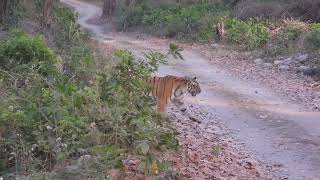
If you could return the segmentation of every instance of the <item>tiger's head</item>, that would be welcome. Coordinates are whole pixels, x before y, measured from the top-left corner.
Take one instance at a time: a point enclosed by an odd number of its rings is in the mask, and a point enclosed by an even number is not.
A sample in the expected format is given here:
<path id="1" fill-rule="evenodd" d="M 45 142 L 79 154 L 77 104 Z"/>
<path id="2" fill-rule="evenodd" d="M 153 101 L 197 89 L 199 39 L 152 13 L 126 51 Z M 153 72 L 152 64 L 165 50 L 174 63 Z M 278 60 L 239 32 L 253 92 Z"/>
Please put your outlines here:
<path id="1" fill-rule="evenodd" d="M 196 77 L 190 78 L 191 77 L 186 77 L 187 81 L 188 79 L 187 86 L 187 90 L 192 96 L 196 96 L 197 94 L 201 93 L 201 89 L 199 84 L 196 80 Z"/>

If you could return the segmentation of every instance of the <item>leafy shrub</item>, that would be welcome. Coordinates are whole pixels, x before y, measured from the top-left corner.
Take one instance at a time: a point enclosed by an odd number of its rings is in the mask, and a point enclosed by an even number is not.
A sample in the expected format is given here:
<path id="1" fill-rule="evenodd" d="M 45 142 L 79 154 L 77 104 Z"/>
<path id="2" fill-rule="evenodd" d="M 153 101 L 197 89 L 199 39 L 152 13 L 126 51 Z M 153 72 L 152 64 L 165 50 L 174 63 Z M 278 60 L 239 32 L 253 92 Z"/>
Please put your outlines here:
<path id="1" fill-rule="evenodd" d="M 288 54 L 303 50 L 303 44 L 298 42 L 303 38 L 303 32 L 307 31 L 302 27 L 296 26 L 293 24 L 289 24 L 281 29 L 281 31 L 277 34 L 275 36 L 270 42 L 270 46 L 268 46 L 265 50 L 265 55 L 270 56 L 275 56 Z"/>
<path id="2" fill-rule="evenodd" d="M 166 59 L 169 54 L 176 55 L 181 58 L 180 52 L 179 54 L 180 49 L 171 44 L 169 53 L 166 55 L 159 53 L 152 52 L 145 54 L 145 59 L 141 59 L 137 61 L 131 52 L 124 50 L 118 51 L 115 56 L 121 60 L 115 67 L 110 78 L 100 82 L 101 91 L 101 98 L 107 102 L 108 102 L 108 107 L 113 115 L 114 123 L 105 120 L 101 121 L 99 127 L 101 127 L 104 132 L 113 131 L 112 136 L 109 136 L 110 140 L 117 144 L 126 145 L 130 145 L 135 141 L 144 140 L 148 140 L 152 142 L 160 142 L 161 134 L 171 132 L 169 131 L 158 131 L 154 128 L 161 122 L 161 117 L 156 114 L 151 106 L 154 104 L 153 99 L 145 95 L 148 89 L 144 81 L 144 80 L 157 70 L 159 64 L 166 63 Z M 124 125 L 119 127 L 111 125 L 115 123 Z"/>
<path id="3" fill-rule="evenodd" d="M 118 62 L 113 71 L 104 71 L 104 67 L 96 66 L 94 61 L 91 48 L 87 44 L 87 36 L 80 30 L 78 25 L 75 21 L 76 17 L 70 10 L 62 7 L 57 7 L 53 38 L 55 53 L 46 46 L 40 37 L 32 37 L 22 33 L 18 33 L 5 41 L 1 46 L 1 55 L 0 80 L 1 100 L 0 109 L 0 132 L 1 136 L 0 151 L 0 173 L 50 171 L 56 164 L 71 160 L 79 156 L 83 151 L 90 152 L 94 155 L 100 156 L 99 147 L 108 147 L 105 153 L 112 153 L 108 158 L 100 157 L 98 164 L 112 168 L 121 166 L 121 160 L 130 149 L 134 141 L 147 141 L 149 145 L 174 147 L 175 140 L 172 130 L 163 125 L 163 118 L 152 109 L 149 103 L 154 103 L 152 99 L 145 96 L 146 87 L 143 79 L 156 70 L 160 63 L 166 63 L 166 57 L 170 54 L 181 57 L 178 47 L 171 45 L 171 49 L 167 55 L 151 52 L 146 54 L 146 58 L 138 60 L 129 51 L 119 51 L 116 55 Z M 55 67 L 56 63 L 56 52 L 61 58 L 62 63 L 68 65 L 69 73 L 64 71 L 59 73 Z M 25 69 L 32 69 L 38 65 L 43 67 L 44 62 L 50 62 L 50 66 L 40 69 L 43 71 L 25 71 Z M 93 129 L 88 125 L 94 121 L 97 125 L 97 129 Z M 11 63 L 9 68 L 7 63 L 11 58 L 18 63 Z M 117 153 L 119 149 L 124 149 L 122 154 Z M 17 47 L 12 52 L 10 47 Z"/>
<path id="4" fill-rule="evenodd" d="M 52 50 L 45 45 L 43 37 L 39 36 L 32 37 L 22 32 L 13 32 L 8 40 L 4 41 L 0 46 L 0 68 L 7 70 L 14 71 L 14 68 L 18 67 L 32 67 L 32 71 L 37 71 L 48 74 L 53 71 L 52 67 L 55 62 L 55 57 Z M 20 65 L 26 65 L 24 66 L 18 66 Z"/>
<path id="5" fill-rule="evenodd" d="M 4 83 L 0 84 L 0 88 L 5 90 L 5 96 L 0 97 L 0 128 L 5 129 L 3 145 L 1 143 L 1 161 L 5 163 L 5 168 L 9 171 L 15 170 L 21 172 L 40 169 L 51 170 L 56 163 L 80 154 L 80 150 L 101 145 L 118 148 L 128 148 L 136 141 L 147 141 L 151 144 L 166 145 L 173 147 L 175 142 L 171 130 L 160 124 L 162 119 L 149 105 L 153 100 L 145 94 L 147 87 L 142 80 L 156 70 L 160 62 L 165 62 L 166 56 L 158 53 L 148 53 L 145 60 L 136 61 L 134 56 L 129 51 L 120 51 L 115 55 L 119 58 L 119 63 L 110 74 L 88 69 L 91 74 L 96 77 L 93 82 L 84 85 L 78 82 L 71 82 L 65 75 L 57 73 L 49 77 L 44 76 L 38 73 L 1 71 L 0 76 Z M 8 86 L 9 82 L 15 82 L 19 77 L 29 81 L 24 88 L 17 89 L 14 83 Z M 98 130 L 93 132 L 89 127 L 90 122 L 96 122 Z M 120 164 L 117 156 L 116 161 L 109 160 L 116 166 Z M 9 161 L 14 158 L 14 162 Z M 100 159 L 104 161 L 109 159 Z M 95 132 L 99 134 L 91 134 Z"/>
<path id="6" fill-rule="evenodd" d="M 269 45 L 265 50 L 265 55 L 270 56 L 286 55 L 289 54 L 296 53 L 307 50 L 311 52 L 316 51 L 319 49 L 319 29 L 320 29 L 318 24 L 308 24 L 301 22 L 297 22 L 293 23 L 288 23 L 290 24 L 279 26 L 282 27 L 280 31 L 273 37 L 269 43 Z"/>
<path id="7" fill-rule="evenodd" d="M 144 14 L 149 10 L 139 6 L 138 7 L 134 6 L 133 7 L 121 8 L 116 12 L 118 17 L 116 21 L 117 27 L 117 29 L 122 30 L 127 30 L 128 28 L 141 25 L 142 20 L 143 22 L 143 18 Z"/>
<path id="8" fill-rule="evenodd" d="M 136 63 L 133 54 L 127 51 L 117 51 L 116 56 L 121 60 L 115 68 L 111 78 L 106 81 L 102 81 L 101 87 L 102 99 L 108 101 L 108 108 L 116 115 L 111 118 L 126 127 L 118 126 L 112 126 L 109 120 L 100 122 L 99 126 L 106 131 L 116 132 L 109 139 L 114 143 L 122 145 L 130 144 L 134 141 L 138 139 L 139 135 L 134 132 L 140 132 L 149 129 L 148 126 L 153 126 L 155 117 L 152 108 L 147 104 L 151 104 L 151 99 L 143 95 L 146 89 L 143 79 L 150 75 L 151 71 L 148 70 L 143 63 Z"/>
<path id="9" fill-rule="evenodd" d="M 80 26 L 77 21 L 78 14 L 73 13 L 70 9 L 60 5 L 56 5 L 54 9 L 54 25 L 51 32 L 53 36 L 53 43 L 57 53 L 63 59 L 60 63 L 63 68 L 64 73 L 74 80 L 84 84 L 88 83 L 90 79 L 95 78 L 90 74 L 89 70 L 93 68 L 94 64 L 93 59 L 92 52 L 87 42 L 89 41 L 89 36 L 85 32 L 81 31 Z"/>
<path id="10" fill-rule="evenodd" d="M 213 38 L 214 34 L 213 26 L 216 24 L 220 16 L 227 14 L 226 9 L 222 4 L 201 4 L 199 5 L 195 5 L 184 7 L 178 7 L 170 9 L 160 9 L 151 14 L 144 17 L 144 22 L 146 26 L 150 26 L 165 32 L 164 36 L 173 37 L 180 39 L 207 41 Z"/>
<path id="11" fill-rule="evenodd" d="M 72 46 L 76 46 L 78 42 L 86 39 L 86 34 L 80 30 L 80 26 L 77 21 L 78 17 L 78 14 L 73 13 L 70 9 L 59 5 L 54 7 L 54 28 L 53 26 L 52 31 L 54 38 L 55 47 L 56 47 L 60 50 L 69 50 Z"/>
<path id="12" fill-rule="evenodd" d="M 288 41 L 292 42 L 293 41 L 297 41 L 300 37 L 303 31 L 302 29 L 296 27 L 290 26 L 287 27 L 283 30 L 282 31 L 279 36 L 283 41 Z"/>
<path id="13" fill-rule="evenodd" d="M 227 37 L 230 42 L 233 42 L 239 44 L 243 46 L 247 49 L 253 49 L 258 48 L 264 45 L 268 42 L 269 38 L 269 34 L 266 26 L 260 21 L 251 19 L 244 21 L 234 18 L 227 18 L 226 23 Z"/>
<path id="14" fill-rule="evenodd" d="M 90 87 L 79 87 L 78 85 L 69 83 L 61 76 L 57 72 L 49 74 L 51 76 L 43 76 L 44 73 L 39 73 L 36 71 L 27 72 L 19 67 L 27 66 L 27 68 L 32 68 L 32 64 L 21 64 L 17 63 L 13 68 L 14 72 L 9 69 L 2 69 L 0 77 L 4 83 L 1 84 L 1 89 L 5 90 L 5 96 L 1 98 L 0 113 L 0 127 L 5 129 L 4 146 L 5 152 L 0 153 L 6 156 L 0 158 L 5 158 L 6 166 L 8 169 L 13 168 L 9 159 L 14 158 L 17 163 L 13 163 L 17 171 L 41 169 L 51 169 L 61 154 L 65 153 L 70 155 L 76 152 L 80 145 L 80 141 L 86 133 L 86 123 L 89 119 L 86 114 L 85 104 L 90 103 L 92 98 Z M 26 47 L 25 41 L 21 41 L 15 52 L 17 54 L 25 53 L 30 54 L 32 51 L 39 52 L 45 47 L 37 46 L 32 49 Z M 17 80 L 24 82 L 23 88 L 17 89 Z M 17 37 L 13 37 L 7 41 L 18 43 L 14 40 Z M 42 71 L 46 73 L 55 70 L 52 66 L 50 70 Z M 54 56 L 50 49 L 50 57 Z M 27 60 L 19 59 L 23 62 Z"/>
<path id="15" fill-rule="evenodd" d="M 123 11 L 122 16 L 118 15 L 122 19 L 120 24 L 124 31 L 127 27 L 135 26 L 144 26 L 148 31 L 157 35 L 166 36 L 181 39 L 194 40 L 207 41 L 212 38 L 214 34 L 213 27 L 219 18 L 219 17 L 227 14 L 227 8 L 223 4 L 219 3 L 213 4 L 198 4 L 186 6 L 181 6 L 169 7 L 167 6 L 151 8 L 149 6 L 143 5 L 140 7 L 135 7 L 127 11 Z M 122 23 L 125 22 L 125 25 Z"/>
<path id="16" fill-rule="evenodd" d="M 320 48 L 320 23 L 315 23 L 317 24 L 312 24 L 310 30 L 308 34 L 307 33 L 306 41 L 308 48 L 310 48 L 312 50 L 319 50 Z"/>

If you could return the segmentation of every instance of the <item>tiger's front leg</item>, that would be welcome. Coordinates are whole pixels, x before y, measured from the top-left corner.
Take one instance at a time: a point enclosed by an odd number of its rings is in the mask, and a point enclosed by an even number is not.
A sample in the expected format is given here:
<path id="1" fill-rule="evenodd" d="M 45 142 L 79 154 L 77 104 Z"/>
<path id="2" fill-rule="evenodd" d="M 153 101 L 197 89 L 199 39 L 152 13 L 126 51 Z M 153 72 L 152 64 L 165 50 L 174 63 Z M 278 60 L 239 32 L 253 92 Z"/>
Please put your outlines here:
<path id="1" fill-rule="evenodd" d="M 178 88 L 174 93 L 174 98 L 173 96 L 172 102 L 180 111 L 185 112 L 187 109 L 185 104 L 183 100 L 184 100 L 184 96 L 185 92 L 184 93 L 184 88 Z"/>
<path id="2" fill-rule="evenodd" d="M 172 99 L 172 103 L 185 115 L 191 120 L 198 123 L 201 123 L 201 121 L 192 114 L 185 104 L 183 99 L 183 95 L 182 97 L 180 97 Z"/>
<path id="3" fill-rule="evenodd" d="M 183 100 L 184 100 L 184 97 L 182 93 L 180 96 L 177 96 L 172 99 L 172 102 L 180 111 L 185 112 L 186 112 L 187 108 Z"/>
<path id="4" fill-rule="evenodd" d="M 158 101 L 157 108 L 158 112 L 165 112 L 166 102 L 166 101 L 160 98 Z"/>

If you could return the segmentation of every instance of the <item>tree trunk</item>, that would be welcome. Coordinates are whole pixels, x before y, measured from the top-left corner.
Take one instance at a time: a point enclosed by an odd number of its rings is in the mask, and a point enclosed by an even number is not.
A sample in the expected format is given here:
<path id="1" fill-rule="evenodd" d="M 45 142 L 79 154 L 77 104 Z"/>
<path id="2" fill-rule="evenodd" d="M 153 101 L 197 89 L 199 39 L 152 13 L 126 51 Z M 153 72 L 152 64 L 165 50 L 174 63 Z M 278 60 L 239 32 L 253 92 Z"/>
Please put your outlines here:
<path id="1" fill-rule="evenodd" d="M 45 28 L 51 27 L 50 26 L 52 22 L 52 12 L 53 0 L 44 0 L 43 7 L 43 13 L 42 26 Z"/>
<path id="2" fill-rule="evenodd" d="M 110 17 L 114 13 L 116 5 L 116 0 L 105 0 L 104 2 L 102 16 L 104 18 Z"/>
<path id="3" fill-rule="evenodd" d="M 7 6 L 7 0 L 0 0 L 0 23 L 3 22 L 6 16 Z"/>
<path id="4" fill-rule="evenodd" d="M 225 38 L 225 26 L 223 21 L 219 23 L 218 23 L 216 27 L 216 32 L 218 42 L 219 41 L 223 41 Z"/>

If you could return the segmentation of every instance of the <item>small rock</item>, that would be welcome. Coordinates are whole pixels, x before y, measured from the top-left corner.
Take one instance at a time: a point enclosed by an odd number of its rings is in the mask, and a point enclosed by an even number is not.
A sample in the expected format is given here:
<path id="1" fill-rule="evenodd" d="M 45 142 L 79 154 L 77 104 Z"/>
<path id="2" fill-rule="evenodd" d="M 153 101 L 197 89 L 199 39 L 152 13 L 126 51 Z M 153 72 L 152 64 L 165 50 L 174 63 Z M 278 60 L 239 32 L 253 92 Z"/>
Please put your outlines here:
<path id="1" fill-rule="evenodd" d="M 145 142 L 141 142 L 143 143 L 138 144 L 136 148 L 137 152 L 141 155 L 147 155 L 150 149 L 149 145 Z"/>
<path id="2" fill-rule="evenodd" d="M 289 66 L 284 65 L 280 65 L 278 68 L 278 70 L 283 71 L 288 71 L 290 69 Z"/>
<path id="3" fill-rule="evenodd" d="M 252 159 L 249 159 L 249 158 L 245 160 L 246 162 L 245 168 L 246 167 L 248 169 L 255 169 L 253 168 L 257 167 L 258 163 L 256 160 Z"/>
<path id="4" fill-rule="evenodd" d="M 285 65 L 289 65 L 293 63 L 294 62 L 292 58 L 286 58 L 288 59 L 284 59 L 281 64 Z"/>
<path id="5" fill-rule="evenodd" d="M 97 158 L 95 156 L 87 155 L 82 155 L 84 156 L 80 156 L 78 159 L 78 164 L 79 166 L 86 163 L 93 163 L 97 162 Z"/>
<path id="6" fill-rule="evenodd" d="M 97 129 L 97 126 L 95 122 L 92 122 L 89 127 L 92 129 Z"/>
<path id="7" fill-rule="evenodd" d="M 193 121 L 194 122 L 201 123 L 201 121 L 195 117 L 193 116 L 189 116 L 189 119 Z"/>
<path id="8" fill-rule="evenodd" d="M 127 159 L 122 161 L 124 165 L 130 166 L 134 166 L 140 163 L 141 161 L 142 160 L 134 159 Z"/>
<path id="9" fill-rule="evenodd" d="M 90 155 L 84 155 L 80 157 L 79 157 L 78 161 L 81 162 L 87 161 L 93 157 Z"/>
<path id="10" fill-rule="evenodd" d="M 214 44 L 211 44 L 211 46 L 213 49 L 217 49 L 221 46 L 220 45 L 216 43 L 212 43 Z"/>
<path id="11" fill-rule="evenodd" d="M 71 175 L 71 173 L 75 174 L 80 173 L 81 169 L 80 166 L 74 165 L 70 165 L 65 167 L 64 166 L 63 173 L 70 173 Z"/>
<path id="12" fill-rule="evenodd" d="M 87 155 L 88 153 L 88 151 L 86 149 L 80 148 L 77 150 L 80 155 Z"/>
<path id="13" fill-rule="evenodd" d="M 147 166 L 145 162 L 141 162 L 137 168 L 138 172 L 144 173 L 146 169 L 146 165 Z"/>
<path id="14" fill-rule="evenodd" d="M 264 63 L 263 62 L 262 67 L 268 68 L 273 66 L 273 64 L 269 63 Z"/>
<path id="15" fill-rule="evenodd" d="M 255 58 L 254 63 L 259 65 L 263 63 L 264 61 L 261 59 L 256 59 Z"/>
<path id="16" fill-rule="evenodd" d="M 310 67 L 306 66 L 305 66 L 301 65 L 303 66 L 299 66 L 297 69 L 298 72 L 302 72 L 308 69 L 310 69 Z"/>
<path id="17" fill-rule="evenodd" d="M 282 64 L 283 61 L 281 60 L 275 60 L 274 63 L 274 65 L 278 65 Z"/>
<path id="18" fill-rule="evenodd" d="M 276 164 L 272 164 L 272 167 L 278 168 L 282 168 L 286 166 L 285 165 L 280 163 L 274 163 Z"/>
<path id="19" fill-rule="evenodd" d="M 301 63 L 307 61 L 308 57 L 309 57 L 308 54 L 304 54 L 300 55 L 297 55 L 299 56 L 295 57 L 296 60 Z"/>
<path id="20" fill-rule="evenodd" d="M 265 119 L 269 116 L 267 115 L 260 115 L 259 117 L 263 119 Z"/>
<path id="21" fill-rule="evenodd" d="M 314 76 L 320 76 L 320 68 L 309 68 L 304 70 L 303 71 L 304 76 L 305 75 Z"/>

